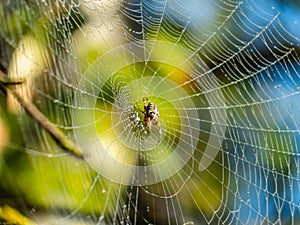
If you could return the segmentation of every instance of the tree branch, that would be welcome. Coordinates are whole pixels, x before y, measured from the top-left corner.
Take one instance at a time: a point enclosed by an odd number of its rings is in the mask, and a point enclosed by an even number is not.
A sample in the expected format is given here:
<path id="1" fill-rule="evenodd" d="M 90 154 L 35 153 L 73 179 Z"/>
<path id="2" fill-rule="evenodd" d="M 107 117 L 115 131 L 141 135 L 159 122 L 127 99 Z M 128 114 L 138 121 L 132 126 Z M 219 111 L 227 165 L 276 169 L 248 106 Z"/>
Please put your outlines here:
<path id="1" fill-rule="evenodd" d="M 54 124 L 41 112 L 39 110 L 33 103 L 25 100 L 15 89 L 13 85 L 21 84 L 24 81 L 16 81 L 10 80 L 1 70 L 0 73 L 0 85 L 1 85 L 5 88 L 7 92 L 11 93 L 22 106 L 34 119 L 38 121 L 41 126 L 53 137 L 62 148 L 70 153 L 75 156 L 81 158 L 83 158 L 82 154 L 79 148 L 71 140 L 67 138 L 65 134 Z"/>

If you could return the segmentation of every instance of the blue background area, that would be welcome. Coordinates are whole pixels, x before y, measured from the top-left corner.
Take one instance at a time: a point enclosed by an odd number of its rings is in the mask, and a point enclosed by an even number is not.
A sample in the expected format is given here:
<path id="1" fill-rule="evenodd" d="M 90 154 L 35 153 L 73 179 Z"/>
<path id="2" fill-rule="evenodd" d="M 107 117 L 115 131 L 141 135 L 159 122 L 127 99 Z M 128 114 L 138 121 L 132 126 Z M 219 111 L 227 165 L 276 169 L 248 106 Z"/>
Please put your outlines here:
<path id="1" fill-rule="evenodd" d="M 278 219 L 283 223 L 300 220 L 299 209 L 300 202 L 299 183 L 299 153 L 300 139 L 298 134 L 293 136 L 293 146 L 289 146 L 296 156 L 288 156 L 290 171 L 285 171 L 286 167 L 276 171 L 260 164 L 265 163 L 263 159 L 258 157 L 260 149 L 252 146 L 239 144 L 242 142 L 249 143 L 245 135 L 254 135 L 242 130 L 235 132 L 240 143 L 238 144 L 228 141 L 227 145 L 229 161 L 229 177 L 236 179 L 229 188 L 233 193 L 237 189 L 236 195 L 231 194 L 231 205 L 226 206 L 234 221 L 238 224 L 255 224 L 265 219 L 266 223 L 271 222 L 276 223 Z M 239 6 L 243 12 L 239 15 L 244 24 L 239 24 L 240 28 L 230 28 L 235 29 L 237 37 L 245 42 L 254 40 L 251 44 L 261 52 L 269 53 L 270 57 L 275 57 L 272 51 L 283 46 L 299 48 L 300 26 L 300 4 L 294 1 L 270 1 L 254 0 L 252 1 L 243 1 Z M 269 67 L 266 72 L 261 72 L 254 76 L 253 81 L 257 86 L 257 94 L 262 99 L 273 99 L 274 104 L 270 108 L 273 118 L 277 123 L 278 128 L 286 130 L 299 130 L 300 126 L 299 87 L 300 82 L 298 61 L 293 61 L 293 58 L 288 58 L 286 64 L 291 68 L 286 68 L 275 59 L 275 64 Z M 207 1 L 191 0 L 186 1 L 162 0 L 147 0 L 142 2 L 143 17 L 149 19 L 149 28 L 151 21 L 159 25 L 162 15 L 175 26 L 196 32 L 199 27 L 205 28 L 206 24 L 213 23 L 215 11 L 219 7 Z M 132 1 L 138 17 L 139 1 Z M 263 39 L 261 32 L 271 39 Z M 276 97 L 281 99 L 275 103 Z M 237 31 L 244 31 L 251 31 L 250 33 Z M 231 5 L 239 5 L 235 2 Z M 237 152 L 240 148 L 243 151 Z M 257 33 L 258 37 L 254 38 Z"/>

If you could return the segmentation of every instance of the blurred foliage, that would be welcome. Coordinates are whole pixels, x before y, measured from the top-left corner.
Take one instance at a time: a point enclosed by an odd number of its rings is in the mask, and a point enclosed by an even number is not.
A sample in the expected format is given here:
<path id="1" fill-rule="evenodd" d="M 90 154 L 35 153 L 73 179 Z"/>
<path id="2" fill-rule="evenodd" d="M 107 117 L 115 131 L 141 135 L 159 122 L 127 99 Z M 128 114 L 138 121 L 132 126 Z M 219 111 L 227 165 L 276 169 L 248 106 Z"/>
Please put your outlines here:
<path id="1" fill-rule="evenodd" d="M 94 215 L 99 218 L 103 212 L 113 215 L 118 208 L 120 198 L 128 199 L 128 187 L 116 184 L 100 176 L 85 162 L 63 153 L 55 141 L 31 118 L 24 113 L 17 115 L 7 110 L 5 89 L 1 88 L 0 97 L 0 144 L 1 162 L 0 166 L 1 188 L 0 203 L 8 198 L 19 198 L 29 207 L 37 207 L 44 212 L 55 211 L 67 216 L 78 212 L 83 215 Z M 102 30 L 96 45 L 82 34 L 91 29 L 86 23 L 86 15 L 81 12 L 75 16 L 75 12 L 66 10 L 68 5 L 51 5 L 52 10 L 48 15 L 48 8 L 31 7 L 23 1 L 16 5 L 11 0 L 9 5 L 0 3 L 1 38 L 5 37 L 3 50 L 12 48 L 16 52 L 7 54 L 19 61 L 21 56 L 16 53 L 19 47 L 35 57 L 30 62 L 38 65 L 40 69 L 29 69 L 37 71 L 34 75 L 30 74 L 34 86 L 40 88 L 40 92 L 33 92 L 32 100 L 48 118 L 65 128 L 66 135 L 71 135 L 68 129 L 72 124 L 72 110 L 66 105 L 58 103 L 65 102 L 76 104 L 72 85 L 76 84 L 78 78 L 74 71 L 85 72 L 105 52 L 117 45 L 124 43 L 124 35 L 118 26 Z M 283 174 L 291 174 L 293 151 L 295 147 L 294 134 L 269 132 L 267 128 L 278 129 L 278 122 L 270 120 L 266 123 L 265 118 L 269 117 L 269 108 L 255 105 L 248 107 L 228 108 L 229 124 L 224 149 L 228 149 L 227 155 L 219 154 L 208 170 L 202 173 L 196 171 L 189 177 L 192 168 L 196 170 L 192 161 L 183 169 L 184 175 L 189 178 L 187 183 L 182 182 L 179 176 L 175 176 L 176 186 L 172 180 L 166 181 L 172 195 L 176 192 L 177 184 L 185 183 L 178 196 L 190 217 L 195 217 L 200 210 L 209 218 L 220 208 L 234 203 L 234 199 L 223 199 L 224 193 L 229 189 L 235 192 L 234 182 L 229 177 L 228 170 L 235 169 L 237 174 L 243 172 L 233 155 L 269 170 L 276 171 Z M 106 96 L 98 96 L 97 107 L 98 111 L 93 119 L 99 136 L 104 136 L 103 143 L 109 145 L 115 136 L 114 131 L 108 132 L 112 122 L 110 117 L 103 109 L 110 110 L 114 95 L 129 83 L 142 76 L 149 77 L 156 71 L 155 76 L 166 77 L 179 85 L 190 79 L 188 74 L 167 64 L 148 62 L 147 66 L 143 63 L 136 63 L 117 72 L 112 79 L 106 82 L 103 88 Z M 171 103 L 159 96 L 145 96 L 159 106 L 160 115 L 165 124 L 161 124 L 174 132 L 169 139 L 176 143 L 180 134 L 181 125 L 177 110 Z M 222 88 L 227 106 L 242 105 L 253 101 L 252 97 L 258 95 L 254 90 L 250 91 L 242 85 L 236 84 Z M 195 154 L 196 159 L 201 158 L 202 151 L 206 146 L 211 126 L 209 124 L 211 120 L 209 110 L 204 109 L 199 116 L 206 122 L 202 124 L 199 142 Z M 185 28 L 168 23 L 162 23 L 163 30 L 156 38 L 160 40 L 175 42 Z M 158 155 L 165 159 L 172 151 L 164 142 L 160 147 L 144 154 L 154 163 L 162 158 L 152 157 Z M 25 224 L 26 219 L 9 207 L 3 206 L 0 210 L 0 218 L 6 221 L 16 218 L 23 220 L 14 224 Z M 127 163 L 134 163 L 136 152 L 128 155 L 125 151 L 120 153 L 118 145 L 111 148 L 111 154 L 120 159 L 127 157 Z M 217 70 L 215 74 L 223 84 L 235 83 L 235 78 L 225 77 L 221 70 Z M 193 100 L 199 108 L 207 108 L 207 101 L 203 97 L 193 96 Z M 162 194 L 163 184 L 146 187 L 158 195 Z M 145 201 L 160 203 L 161 199 L 151 196 L 139 199 L 141 205 Z M 185 90 L 188 94 L 193 94 L 198 87 L 193 81 Z M 135 104 L 140 119 L 143 111 L 142 99 Z M 253 147 L 257 148 L 256 162 L 246 150 Z M 160 49 L 166 58 L 173 58 L 175 53 L 166 49 Z M 63 74 L 60 81 L 71 84 L 69 88 L 60 85 L 56 78 L 56 74 Z M 130 79 L 117 82 L 120 87 L 115 87 L 117 77 L 124 77 L 130 73 Z M 176 43 L 191 48 L 192 44 L 186 45 L 189 40 L 186 36 L 182 42 Z M 212 41 L 205 46 L 211 47 L 210 52 L 218 51 Z M 248 131 L 234 133 L 237 127 L 248 127 Z M 73 40 L 78 41 L 77 50 L 68 46 Z M 177 62 L 183 61 L 186 56 L 176 53 Z M 266 130 L 255 132 L 255 126 L 264 127 L 267 123 Z M 167 218 L 155 211 L 152 216 L 162 217 L 162 221 Z M 164 32 L 169 29 L 177 32 L 167 36 Z M 68 61 L 71 68 L 65 68 L 62 61 Z M 280 192 L 284 187 L 280 184 L 276 184 Z M 29 131 L 31 137 L 23 139 Z M 255 146 L 247 146 L 247 143 L 256 143 Z M 210 66 L 218 63 L 210 60 Z M 76 57 L 81 64 L 76 66 Z M 110 24 L 109 18 L 104 24 Z M 85 117 L 84 110 L 80 116 Z M 92 31 L 89 37 L 96 34 Z M 75 57 L 73 51 L 79 54 Z M 3 215 L 12 215 L 7 218 Z M 199 37 L 205 39 L 206 35 Z M 31 90 L 29 83 L 27 89 Z M 236 168 L 231 167 L 236 163 Z M 254 141 L 249 138 L 255 137 Z"/>
<path id="2" fill-rule="evenodd" d="M 34 225 L 35 223 L 25 217 L 17 211 L 9 206 L 5 205 L 1 207 L 0 208 L 0 223 L 6 224 L 23 225 Z"/>
<path id="3" fill-rule="evenodd" d="M 22 200 L 30 207 L 34 206 L 43 211 L 61 210 L 70 212 L 74 210 L 83 213 L 93 213 L 99 216 L 104 212 L 108 212 L 115 203 L 113 199 L 117 199 L 117 193 L 114 188 L 120 189 L 119 185 L 112 184 L 103 179 L 98 179 L 97 174 L 87 166 L 85 162 L 62 153 L 59 147 L 48 133 L 44 130 L 29 115 L 24 115 L 24 111 L 11 113 L 7 109 L 5 91 L 1 95 L 1 109 L 0 131 L 1 137 L 0 142 L 1 146 L 1 187 L 4 191 L 1 195 L 1 202 L 8 198 L 16 198 Z M 51 68 L 58 73 L 62 74 L 68 79 L 76 79 L 68 75 L 66 69 L 61 67 L 59 62 L 69 54 L 68 49 L 63 43 L 67 44 L 72 32 L 83 24 L 79 16 L 77 21 L 71 19 L 74 12 L 69 13 L 63 5 L 52 4 L 50 13 L 45 7 L 38 8 L 35 4 L 26 4 L 23 0 L 16 4 L 3 2 L 0 5 L 1 36 L 6 38 L 6 42 L 1 42 L 1 46 L 11 43 L 17 52 L 12 56 L 16 64 L 9 67 L 11 76 L 23 76 L 29 81 L 21 86 L 30 92 L 29 100 L 34 102 L 51 120 L 63 124 L 71 124 L 68 120 L 68 110 L 63 106 L 58 108 L 56 103 L 48 99 L 49 95 L 54 99 L 72 99 L 72 94 L 68 89 L 60 88 L 56 80 L 52 79 Z M 35 92 L 30 81 L 32 81 L 34 86 L 38 86 L 47 97 Z M 57 111 L 64 113 L 64 119 L 58 116 Z M 51 52 L 54 48 L 58 52 Z M 4 213 L 8 212 L 5 207 Z M 4 220 L 11 221 L 5 217 Z M 24 221 L 19 224 L 26 224 Z M 10 211 L 8 215 L 13 215 Z M 25 136 L 25 140 L 21 139 Z"/>

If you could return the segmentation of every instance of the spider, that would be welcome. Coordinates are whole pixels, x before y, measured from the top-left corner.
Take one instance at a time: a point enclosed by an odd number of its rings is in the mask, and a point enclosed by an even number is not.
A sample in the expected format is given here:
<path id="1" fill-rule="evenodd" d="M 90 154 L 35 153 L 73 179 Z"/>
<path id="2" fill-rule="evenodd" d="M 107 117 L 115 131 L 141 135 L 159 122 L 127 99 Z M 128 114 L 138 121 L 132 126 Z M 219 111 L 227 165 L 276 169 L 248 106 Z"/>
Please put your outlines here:
<path id="1" fill-rule="evenodd" d="M 162 132 L 160 124 L 158 120 L 159 116 L 160 116 L 159 113 L 157 106 L 153 103 L 150 102 L 148 98 L 144 97 L 142 98 L 144 105 L 144 112 L 143 110 L 144 117 L 144 121 L 145 129 L 148 134 L 150 133 L 151 127 L 153 125 L 157 126 L 159 130 L 159 138 L 158 142 L 160 142 L 162 136 Z"/>

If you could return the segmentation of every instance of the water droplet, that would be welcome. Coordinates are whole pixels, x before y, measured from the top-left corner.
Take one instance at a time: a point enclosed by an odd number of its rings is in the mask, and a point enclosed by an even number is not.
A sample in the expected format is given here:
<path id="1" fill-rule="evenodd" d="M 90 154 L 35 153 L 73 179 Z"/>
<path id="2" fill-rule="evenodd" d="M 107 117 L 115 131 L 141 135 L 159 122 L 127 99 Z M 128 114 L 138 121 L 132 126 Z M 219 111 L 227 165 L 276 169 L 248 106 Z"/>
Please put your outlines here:
<path id="1" fill-rule="evenodd" d="M 32 215 L 33 214 L 36 213 L 36 209 L 33 207 L 31 210 Z"/>

